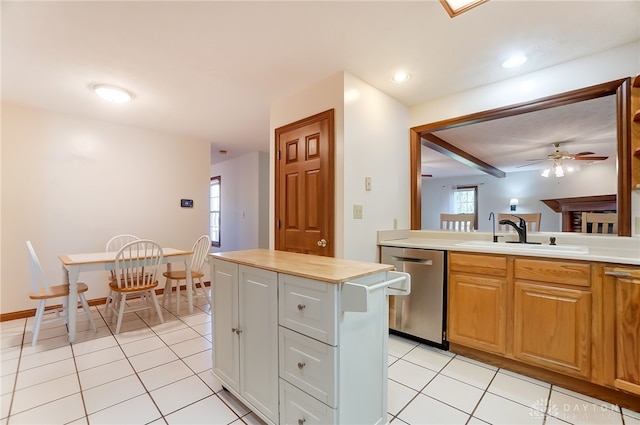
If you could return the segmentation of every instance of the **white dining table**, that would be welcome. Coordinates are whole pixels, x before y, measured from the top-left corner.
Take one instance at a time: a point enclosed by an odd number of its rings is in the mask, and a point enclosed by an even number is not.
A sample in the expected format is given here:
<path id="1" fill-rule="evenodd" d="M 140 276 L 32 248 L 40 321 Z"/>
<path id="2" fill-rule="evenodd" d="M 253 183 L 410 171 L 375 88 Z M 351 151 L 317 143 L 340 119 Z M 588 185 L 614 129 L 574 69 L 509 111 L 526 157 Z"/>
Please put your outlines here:
<path id="1" fill-rule="evenodd" d="M 59 255 L 63 268 L 63 278 L 66 283 L 69 283 L 69 298 L 68 327 L 69 339 L 71 343 L 75 343 L 78 301 L 77 287 L 78 279 L 81 272 L 109 270 L 115 269 L 115 259 L 117 252 L 102 252 L 71 254 Z M 172 248 L 163 248 L 163 263 L 167 265 L 167 269 L 171 270 L 171 263 L 183 263 L 186 271 L 186 284 L 189 313 L 193 313 L 193 296 L 192 291 L 193 283 L 191 275 L 191 259 L 192 251 Z"/>

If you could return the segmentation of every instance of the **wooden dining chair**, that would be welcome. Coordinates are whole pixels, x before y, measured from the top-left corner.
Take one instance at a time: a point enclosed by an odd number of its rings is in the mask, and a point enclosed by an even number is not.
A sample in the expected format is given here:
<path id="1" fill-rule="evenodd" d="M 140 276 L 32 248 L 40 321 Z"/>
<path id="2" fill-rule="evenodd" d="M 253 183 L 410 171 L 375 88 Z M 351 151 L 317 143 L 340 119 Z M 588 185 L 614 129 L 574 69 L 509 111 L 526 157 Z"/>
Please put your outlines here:
<path id="1" fill-rule="evenodd" d="M 618 234 L 618 222 L 617 213 L 606 213 L 582 212 L 581 231 L 582 233 L 605 234 Z"/>
<path id="2" fill-rule="evenodd" d="M 498 213 L 497 218 L 498 221 L 505 219 L 511 220 L 517 224 L 520 222 L 518 217 L 522 217 L 526 221 L 527 227 L 527 232 L 540 232 L 541 213 L 528 213 L 518 214 L 502 213 Z M 515 232 L 514 228 L 508 225 L 499 225 L 499 231 L 508 232 Z"/>
<path id="3" fill-rule="evenodd" d="M 32 346 L 36 346 L 42 324 L 58 321 L 63 321 L 67 325 L 68 311 L 69 283 L 54 285 L 50 285 L 46 279 L 40 263 L 32 244 L 31 241 L 26 241 L 29 257 L 29 263 L 31 286 L 29 295 L 30 299 L 37 300 L 38 304 L 32 329 Z M 96 326 L 91 313 L 85 294 L 89 287 L 84 283 L 78 282 L 78 298 L 81 305 L 93 331 L 97 332 Z M 61 298 L 62 307 L 57 306 L 47 309 L 46 306 L 47 301 L 56 298 Z M 55 314 L 55 317 L 43 319 L 45 314 Z"/>
<path id="4" fill-rule="evenodd" d="M 161 246 L 155 241 L 140 239 L 125 244 L 116 254 L 115 261 L 114 277 L 110 280 L 109 285 L 113 295 L 106 303 L 107 321 L 109 322 L 114 312 L 118 315 L 115 334 L 119 334 L 124 313 L 150 309 L 149 300 L 152 301 L 161 323 L 164 323 L 161 310 L 155 292 L 158 285 L 159 270 L 163 259 L 163 252 Z M 131 303 L 133 296 L 139 298 Z M 145 296 L 140 297 L 141 293 Z"/>
<path id="5" fill-rule="evenodd" d="M 211 240 L 208 235 L 202 235 L 197 239 L 192 248 L 191 265 L 192 289 L 192 295 L 197 296 L 197 287 L 200 286 L 201 292 L 210 304 L 211 300 L 202 280 L 204 276 L 204 264 L 211 245 Z M 167 300 L 169 300 L 173 293 L 173 282 L 176 281 L 176 313 L 180 312 L 180 282 L 184 280 L 186 284 L 186 270 L 173 270 L 162 273 L 166 280 L 163 295 L 163 306 L 166 306 Z"/>
<path id="6" fill-rule="evenodd" d="M 474 230 L 475 214 L 451 214 L 441 213 L 440 216 L 440 227 L 442 230 L 446 230 L 462 232 L 470 232 Z"/>

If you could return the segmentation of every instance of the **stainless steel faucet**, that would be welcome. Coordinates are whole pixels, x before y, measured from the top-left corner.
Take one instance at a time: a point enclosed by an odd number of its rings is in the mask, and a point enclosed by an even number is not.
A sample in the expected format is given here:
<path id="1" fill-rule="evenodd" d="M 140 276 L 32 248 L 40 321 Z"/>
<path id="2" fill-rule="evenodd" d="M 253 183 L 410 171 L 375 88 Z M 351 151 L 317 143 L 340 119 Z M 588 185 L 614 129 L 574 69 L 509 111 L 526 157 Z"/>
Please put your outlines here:
<path id="1" fill-rule="evenodd" d="M 497 236 L 495 233 L 495 216 L 493 212 L 490 212 L 489 216 L 489 220 L 492 220 L 492 228 L 493 238 L 493 242 L 496 243 L 498 242 L 498 238 L 503 236 Z"/>

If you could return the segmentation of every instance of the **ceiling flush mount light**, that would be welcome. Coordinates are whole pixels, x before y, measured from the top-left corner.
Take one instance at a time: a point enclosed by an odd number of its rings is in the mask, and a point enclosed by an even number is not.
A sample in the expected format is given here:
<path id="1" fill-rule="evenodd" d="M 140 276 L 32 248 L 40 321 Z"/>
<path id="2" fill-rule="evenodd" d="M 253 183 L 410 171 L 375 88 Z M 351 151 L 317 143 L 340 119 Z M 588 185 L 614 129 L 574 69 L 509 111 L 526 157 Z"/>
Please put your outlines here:
<path id="1" fill-rule="evenodd" d="M 489 0 L 439 0 L 451 18 L 453 18 L 475 7 L 487 2 Z"/>
<path id="2" fill-rule="evenodd" d="M 505 68 L 514 68 L 522 65 L 527 61 L 527 57 L 521 54 L 519 54 L 511 57 L 506 60 L 501 64 Z"/>
<path id="3" fill-rule="evenodd" d="M 402 71 L 395 73 L 392 77 L 392 82 L 397 83 L 401 83 L 406 81 L 410 79 L 410 74 Z"/>
<path id="4" fill-rule="evenodd" d="M 103 99 L 115 103 L 125 103 L 131 100 L 133 97 L 132 93 L 126 90 L 116 86 L 107 85 L 103 84 L 97 84 L 92 87 L 95 93 Z"/>

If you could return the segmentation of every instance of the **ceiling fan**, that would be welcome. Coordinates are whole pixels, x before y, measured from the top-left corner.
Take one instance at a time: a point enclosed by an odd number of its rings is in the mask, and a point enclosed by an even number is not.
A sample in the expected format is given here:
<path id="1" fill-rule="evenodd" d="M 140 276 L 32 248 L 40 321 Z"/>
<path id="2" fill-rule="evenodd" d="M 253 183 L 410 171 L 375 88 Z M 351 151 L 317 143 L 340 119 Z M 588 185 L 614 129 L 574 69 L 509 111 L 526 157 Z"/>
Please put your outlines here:
<path id="1" fill-rule="evenodd" d="M 568 151 L 560 150 L 560 145 L 567 142 L 554 142 L 553 145 L 555 147 L 555 151 L 547 156 L 546 158 L 532 159 L 526 161 L 533 161 L 528 164 L 524 164 L 517 167 L 520 168 L 526 166 L 532 165 L 548 160 L 554 161 L 555 165 L 561 164 L 562 160 L 573 160 L 596 161 L 604 160 L 608 159 L 608 156 L 595 156 L 594 152 L 581 152 L 574 154 L 570 154 Z"/>

